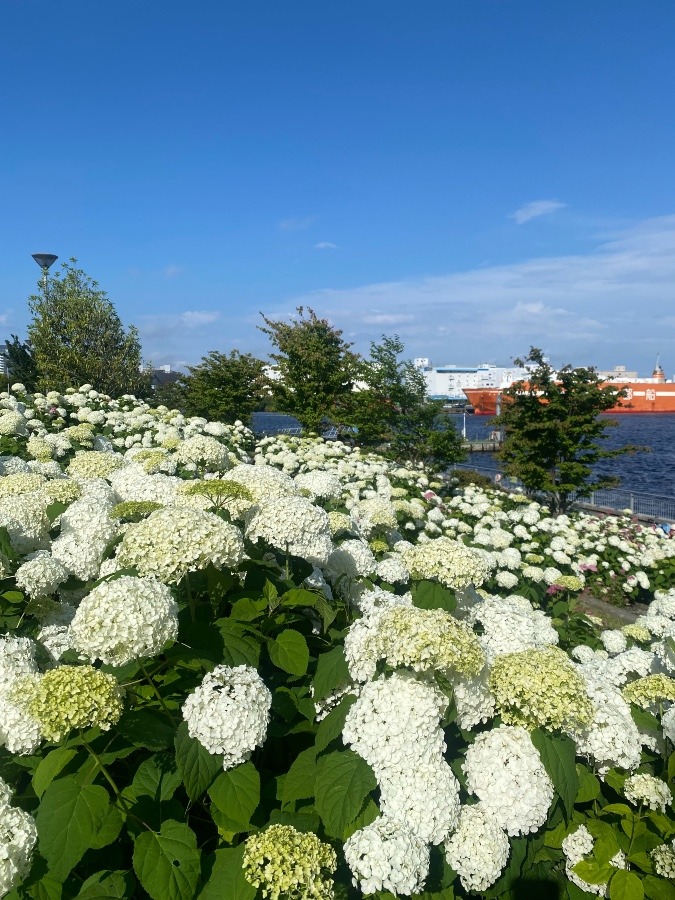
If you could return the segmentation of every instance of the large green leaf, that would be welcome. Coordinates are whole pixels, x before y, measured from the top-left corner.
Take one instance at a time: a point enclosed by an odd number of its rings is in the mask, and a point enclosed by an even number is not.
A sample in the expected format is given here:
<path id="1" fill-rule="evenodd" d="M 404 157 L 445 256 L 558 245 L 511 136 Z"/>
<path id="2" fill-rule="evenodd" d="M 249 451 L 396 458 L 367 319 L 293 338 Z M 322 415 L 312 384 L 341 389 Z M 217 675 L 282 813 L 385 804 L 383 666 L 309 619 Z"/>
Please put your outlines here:
<path id="1" fill-rule="evenodd" d="M 218 627 L 223 641 L 223 648 L 222 663 L 231 666 L 236 666 L 244 664 L 257 668 L 259 663 L 260 653 L 260 642 L 248 634 L 243 626 L 237 622 L 227 619 L 220 619 L 215 623 Z"/>
<path id="2" fill-rule="evenodd" d="M 421 580 L 413 584 L 412 591 L 413 603 L 416 607 L 424 609 L 441 609 L 447 612 L 453 612 L 456 607 L 456 599 L 453 591 L 437 582 L 428 580 Z"/>
<path id="3" fill-rule="evenodd" d="M 377 787 L 377 782 L 371 769 L 363 759 L 351 750 L 333 752 L 317 760 L 317 773 L 315 786 L 316 806 L 327 833 L 333 837 L 340 837 L 346 828 L 361 811 L 366 795 Z"/>
<path id="4" fill-rule="evenodd" d="M 78 752 L 74 749 L 59 747 L 49 752 L 40 762 L 32 777 L 33 788 L 37 796 L 41 797 L 44 792 L 54 779 L 65 767 Z"/>
<path id="5" fill-rule="evenodd" d="M 322 619 L 324 632 L 326 632 L 336 617 L 337 613 L 326 600 L 323 594 L 320 594 L 303 589 L 292 589 L 283 595 L 281 603 L 282 607 L 302 607 L 315 609 Z"/>
<path id="6" fill-rule="evenodd" d="M 190 798 L 195 801 L 206 791 L 222 768 L 222 757 L 210 754 L 197 739 L 189 736 L 187 722 L 182 722 L 178 727 L 175 737 L 176 763 L 184 785 Z"/>
<path id="7" fill-rule="evenodd" d="M 143 761 L 137 770 L 132 783 L 131 790 L 135 797 L 146 795 L 157 801 L 166 801 L 170 799 L 182 781 L 181 773 L 177 771 L 174 760 L 170 754 L 159 754 Z"/>
<path id="8" fill-rule="evenodd" d="M 666 879 L 651 875 L 646 875 L 643 879 L 643 886 L 645 891 L 645 895 L 651 900 L 675 900 L 675 885 Z"/>
<path id="9" fill-rule="evenodd" d="M 246 762 L 220 774 L 208 789 L 209 796 L 217 808 L 226 818 L 239 825 L 247 826 L 260 800 L 260 776 L 252 762 Z M 233 826 L 232 831 L 238 830 Z"/>
<path id="10" fill-rule="evenodd" d="M 99 785 L 80 785 L 74 777 L 70 776 L 53 782 L 45 791 L 37 813 L 36 821 L 39 838 L 39 850 L 49 865 L 51 875 L 63 881 L 91 845 L 93 838 L 102 826 L 109 807 L 109 799 L 107 791 Z"/>
<path id="11" fill-rule="evenodd" d="M 619 870 L 612 876 L 609 886 L 609 894 L 610 900 L 643 900 L 644 896 L 644 892 L 641 880 L 635 873 L 624 870 Z"/>
<path id="12" fill-rule="evenodd" d="M 356 702 L 356 697 L 352 694 L 348 694 L 341 699 L 339 703 L 320 723 L 318 727 L 315 742 L 316 751 L 321 752 L 333 741 L 340 737 L 345 723 L 346 718 L 353 703 Z"/>
<path id="13" fill-rule="evenodd" d="M 215 851 L 215 861 L 208 881 L 198 896 L 198 900 L 242 900 L 254 900 L 257 891 L 245 878 L 242 865 L 245 846 L 242 844 L 233 849 L 221 849 Z"/>
<path id="14" fill-rule="evenodd" d="M 337 646 L 328 652 L 321 654 L 318 658 L 316 672 L 313 680 L 314 700 L 320 701 L 338 688 L 351 683 L 351 678 L 342 646 Z"/>
<path id="15" fill-rule="evenodd" d="M 133 867 L 143 887 L 153 900 L 192 900 L 200 876 L 200 857 L 195 834 L 187 825 L 173 820 L 167 820 L 162 824 L 160 832 L 144 831 L 137 838 L 134 845 L 133 860 Z"/>
<path id="16" fill-rule="evenodd" d="M 299 632 L 293 629 L 287 629 L 279 633 L 276 639 L 269 642 L 268 647 L 270 658 L 274 665 L 286 672 L 293 675 L 303 675 L 307 670 L 309 659 L 309 650 L 304 636 Z"/>
<path id="17" fill-rule="evenodd" d="M 130 873 L 118 871 L 102 871 L 94 874 L 85 881 L 77 895 L 76 900 L 122 900 L 133 895 L 133 890 L 136 884 L 134 877 Z"/>
<path id="18" fill-rule="evenodd" d="M 533 743 L 539 752 L 544 766 L 563 804 L 568 822 L 574 809 L 574 803 L 579 787 L 579 780 L 575 763 L 576 746 L 573 740 L 565 736 L 555 736 L 540 729 L 535 729 L 531 736 Z"/>
<path id="19" fill-rule="evenodd" d="M 316 750 L 313 746 L 299 753 L 291 766 L 284 780 L 282 794 L 282 802 L 285 804 L 300 799 L 308 799 L 314 797 L 316 773 Z"/>
<path id="20" fill-rule="evenodd" d="M 117 727 L 118 732 L 132 744 L 155 751 L 164 749 L 171 746 L 174 738 L 175 728 L 165 714 L 155 709 L 147 708 L 145 709 L 127 711 L 120 720 Z"/>

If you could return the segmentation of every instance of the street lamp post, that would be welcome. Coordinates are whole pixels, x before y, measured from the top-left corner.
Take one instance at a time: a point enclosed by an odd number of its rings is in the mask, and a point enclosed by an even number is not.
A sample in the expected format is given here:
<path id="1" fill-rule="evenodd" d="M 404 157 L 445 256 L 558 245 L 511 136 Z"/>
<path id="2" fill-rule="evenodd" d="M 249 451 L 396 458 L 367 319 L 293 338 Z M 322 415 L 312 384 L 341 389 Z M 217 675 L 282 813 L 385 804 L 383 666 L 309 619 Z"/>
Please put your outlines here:
<path id="1" fill-rule="evenodd" d="M 48 271 L 51 266 L 58 258 L 56 255 L 44 253 L 35 253 L 31 255 L 42 271 L 42 283 L 45 299 L 48 297 Z"/>

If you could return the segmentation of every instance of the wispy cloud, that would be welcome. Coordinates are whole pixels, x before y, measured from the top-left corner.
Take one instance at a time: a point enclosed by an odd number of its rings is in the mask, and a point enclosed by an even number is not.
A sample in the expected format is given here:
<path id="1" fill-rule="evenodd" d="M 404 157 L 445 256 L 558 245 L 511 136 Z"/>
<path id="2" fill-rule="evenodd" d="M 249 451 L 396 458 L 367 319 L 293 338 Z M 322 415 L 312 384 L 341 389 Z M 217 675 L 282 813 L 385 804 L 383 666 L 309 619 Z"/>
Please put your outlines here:
<path id="1" fill-rule="evenodd" d="M 303 217 L 291 217 L 283 219 L 278 223 L 278 228 L 283 231 L 295 231 L 304 230 L 310 227 L 316 222 L 316 215 L 310 215 Z"/>
<path id="2" fill-rule="evenodd" d="M 322 241 L 324 242 L 319 242 L 314 245 L 314 249 L 337 249 L 338 245 L 332 242 Z"/>
<path id="3" fill-rule="evenodd" d="M 155 339 L 165 337 L 177 333 L 196 330 L 212 324 L 220 318 L 220 313 L 216 311 L 187 310 L 181 313 L 148 315 L 140 317 L 139 324 L 139 332 L 144 339 Z"/>
<path id="4" fill-rule="evenodd" d="M 164 270 L 164 274 L 166 278 L 172 279 L 177 277 L 185 271 L 185 268 L 186 267 L 174 264 L 169 264 Z"/>
<path id="5" fill-rule="evenodd" d="M 538 217 L 551 214 L 560 209 L 565 208 L 567 204 L 554 200 L 537 200 L 528 203 L 522 206 L 514 212 L 509 215 L 519 226 Z"/>
<path id="6" fill-rule="evenodd" d="M 506 363 L 510 358 L 526 353 L 530 345 L 543 347 L 557 363 L 597 364 L 603 366 L 623 363 L 644 371 L 653 364 L 653 353 L 659 349 L 669 370 L 675 368 L 675 329 L 673 325 L 673 284 L 675 280 L 675 215 L 648 220 L 617 234 L 583 254 L 536 258 L 508 265 L 487 266 L 442 276 L 369 284 L 346 290 L 323 290 L 287 299 L 286 304 L 310 306 L 348 332 L 362 349 L 379 336 L 382 326 L 395 326 L 406 345 L 406 354 L 432 356 L 437 363 L 490 361 Z"/>

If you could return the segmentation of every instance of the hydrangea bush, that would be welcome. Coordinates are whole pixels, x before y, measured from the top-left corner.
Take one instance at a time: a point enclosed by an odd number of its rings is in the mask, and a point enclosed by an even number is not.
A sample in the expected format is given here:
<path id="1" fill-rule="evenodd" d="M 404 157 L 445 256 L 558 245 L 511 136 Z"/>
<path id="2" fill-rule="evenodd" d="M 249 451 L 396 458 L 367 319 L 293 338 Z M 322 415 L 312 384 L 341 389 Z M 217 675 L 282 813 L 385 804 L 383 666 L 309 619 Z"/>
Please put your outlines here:
<path id="1" fill-rule="evenodd" d="M 417 467 L 403 467 L 338 442 L 293 437 L 256 440 L 249 430 L 148 406 L 132 397 L 108 398 L 87 385 L 67 392 L 29 395 L 17 384 L 0 402 L 0 896 L 22 900 L 150 897 L 154 900 L 351 900 L 555 897 L 665 900 L 675 897 L 675 583 L 671 580 L 675 543 L 627 518 L 599 519 L 580 514 L 554 518 L 537 502 L 472 485 L 460 490 Z M 582 589 L 603 593 L 649 602 L 637 623 L 613 630 L 574 610 Z"/>

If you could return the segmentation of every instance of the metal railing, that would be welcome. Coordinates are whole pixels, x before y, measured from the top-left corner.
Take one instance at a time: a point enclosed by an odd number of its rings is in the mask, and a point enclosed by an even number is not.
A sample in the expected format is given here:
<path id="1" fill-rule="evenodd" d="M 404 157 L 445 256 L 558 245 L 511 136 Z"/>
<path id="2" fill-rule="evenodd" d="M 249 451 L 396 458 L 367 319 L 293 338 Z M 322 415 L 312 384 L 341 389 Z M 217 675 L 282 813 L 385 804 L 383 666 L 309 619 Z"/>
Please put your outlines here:
<path id="1" fill-rule="evenodd" d="M 603 489 L 592 492 L 588 497 L 579 499 L 575 504 L 579 507 L 598 510 L 628 511 L 632 514 L 652 519 L 675 521 L 675 498 L 622 489 Z M 467 464 L 456 464 L 450 467 L 450 472 L 458 469 L 477 472 L 488 477 L 496 486 L 509 491 L 521 491 L 523 487 L 521 482 L 503 474 L 499 470 Z"/>

